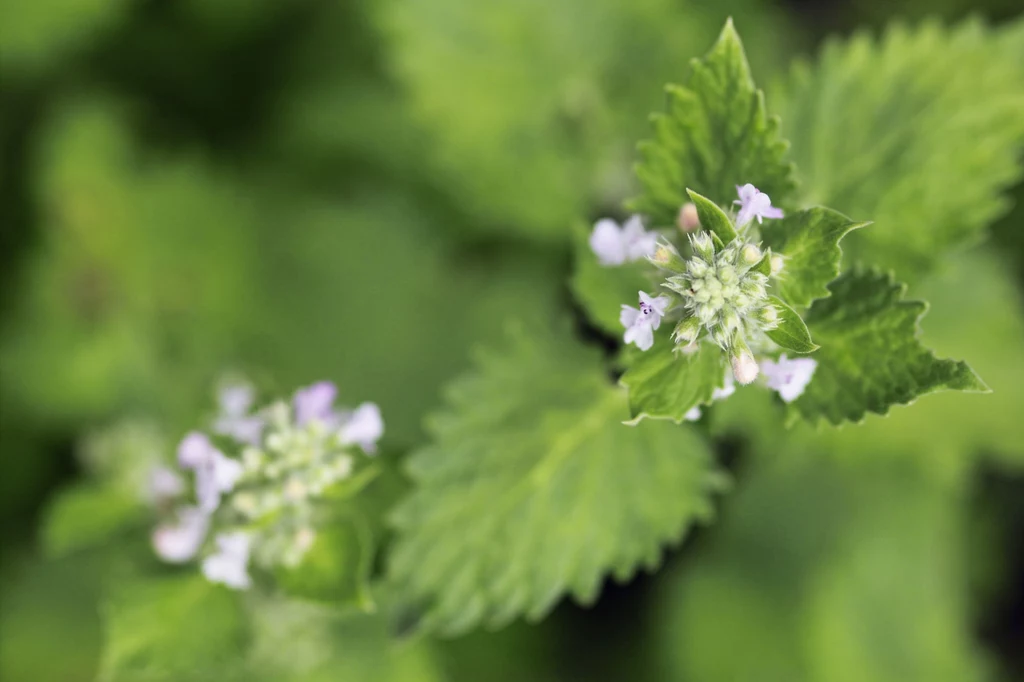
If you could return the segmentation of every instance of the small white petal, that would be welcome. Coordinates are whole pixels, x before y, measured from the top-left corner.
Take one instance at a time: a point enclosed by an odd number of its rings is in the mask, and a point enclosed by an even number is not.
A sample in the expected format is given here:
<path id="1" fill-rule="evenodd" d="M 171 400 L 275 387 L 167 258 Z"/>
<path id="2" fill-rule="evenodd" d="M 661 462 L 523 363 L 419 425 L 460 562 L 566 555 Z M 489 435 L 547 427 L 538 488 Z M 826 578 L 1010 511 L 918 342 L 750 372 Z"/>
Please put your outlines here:
<path id="1" fill-rule="evenodd" d="M 625 305 L 621 305 L 620 322 L 624 327 L 629 328 L 633 326 L 637 321 L 641 314 L 639 310 L 635 308 Z"/>
<path id="2" fill-rule="evenodd" d="M 195 469 L 208 463 L 212 457 L 213 447 L 209 440 L 204 434 L 197 432 L 191 432 L 184 437 L 179 446 L 177 455 L 180 466 L 187 469 Z"/>
<path id="3" fill-rule="evenodd" d="M 609 266 L 620 265 L 626 261 L 627 251 L 623 232 L 615 222 L 609 219 L 602 219 L 596 223 L 590 236 L 589 241 L 591 249 L 602 265 Z"/>
<path id="4" fill-rule="evenodd" d="M 223 416 L 240 417 L 247 414 L 254 401 L 255 395 L 254 390 L 251 385 L 244 383 L 230 383 L 223 386 L 218 393 L 218 400 Z"/>
<path id="5" fill-rule="evenodd" d="M 204 559 L 201 566 L 203 574 L 209 581 L 224 584 L 234 589 L 247 590 L 251 585 L 251 579 L 247 571 L 251 539 L 247 534 L 238 532 L 226 534 L 219 534 L 216 538 L 218 551 Z"/>
<path id="6" fill-rule="evenodd" d="M 205 537 L 209 523 L 209 517 L 196 507 L 185 507 L 178 511 L 177 523 L 171 524 L 165 524 L 156 528 L 151 537 L 153 549 L 161 559 L 170 563 L 183 563 L 188 561 L 196 555 Z"/>
<path id="7" fill-rule="evenodd" d="M 732 395 L 736 389 L 734 379 L 731 373 L 727 371 L 724 378 L 724 383 L 723 387 L 714 389 L 712 395 L 712 400 L 722 400 Z"/>
<path id="8" fill-rule="evenodd" d="M 808 358 L 798 358 L 790 361 L 783 353 L 777 362 L 767 359 L 763 360 L 761 365 L 768 387 L 778 392 L 784 401 L 788 403 L 798 398 L 803 393 L 813 376 L 817 365 L 815 360 Z"/>
<path id="9" fill-rule="evenodd" d="M 367 454 L 376 451 L 376 443 L 382 437 L 384 430 L 384 424 L 380 409 L 376 404 L 367 402 L 362 404 L 355 410 L 341 429 L 340 436 L 343 443 L 348 444 L 358 444 Z"/>
<path id="10" fill-rule="evenodd" d="M 632 328 L 635 332 L 633 341 L 637 347 L 642 351 L 648 350 L 653 346 L 654 338 L 653 330 L 651 325 L 640 324 L 642 325 L 637 325 Z"/>
<path id="11" fill-rule="evenodd" d="M 155 505 L 182 495 L 185 489 L 185 483 L 181 476 L 175 471 L 163 465 L 159 465 L 152 468 L 149 472 L 145 495 L 145 499 Z"/>
<path id="12" fill-rule="evenodd" d="M 659 316 L 663 316 L 667 310 L 672 301 L 670 297 L 665 295 L 661 295 L 650 301 L 650 303 Z"/>
<path id="13" fill-rule="evenodd" d="M 684 420 L 693 422 L 699 420 L 702 414 L 700 406 L 694 406 L 687 411 L 684 415 Z"/>

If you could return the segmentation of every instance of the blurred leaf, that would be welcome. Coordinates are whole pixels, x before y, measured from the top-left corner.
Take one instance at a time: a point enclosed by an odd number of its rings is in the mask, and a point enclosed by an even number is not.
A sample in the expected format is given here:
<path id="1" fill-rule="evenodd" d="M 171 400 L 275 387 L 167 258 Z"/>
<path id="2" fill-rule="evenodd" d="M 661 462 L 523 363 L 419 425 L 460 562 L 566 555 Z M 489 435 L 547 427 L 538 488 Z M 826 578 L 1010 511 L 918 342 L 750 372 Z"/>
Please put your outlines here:
<path id="1" fill-rule="evenodd" d="M 224 587 L 209 582 L 192 568 L 184 574 L 137 580 L 120 586 L 104 609 L 105 648 L 99 679 L 111 682 L 153 680 L 220 680 L 238 665 L 247 640 L 248 628 L 239 595 Z"/>
<path id="2" fill-rule="evenodd" d="M 783 219 L 769 221 L 762 229 L 764 243 L 775 252 L 784 256 L 784 266 L 773 284 L 783 299 L 791 305 L 805 307 L 815 300 L 830 295 L 826 286 L 839 275 L 842 251 L 838 243 L 851 231 L 865 226 L 868 223 L 856 223 L 835 211 L 822 207 L 787 214 Z"/>
<path id="3" fill-rule="evenodd" d="M 368 588 L 374 552 L 373 538 L 365 522 L 355 519 L 342 519 L 338 518 L 318 531 L 314 543 L 305 555 L 301 564 L 294 568 L 281 568 L 275 571 L 276 582 L 287 595 L 294 597 L 337 604 L 353 604 L 364 611 L 373 611 L 374 605 Z"/>
<path id="4" fill-rule="evenodd" d="M 641 0 L 625 3 L 613 0 L 520 1 L 484 4 L 470 0 L 399 0 L 382 4 L 381 21 L 390 37 L 392 68 L 409 91 L 413 115 L 434 139 L 431 160 L 441 181 L 466 209 L 481 217 L 475 228 L 502 235 L 514 234 L 543 239 L 568 239 L 570 226 L 592 206 L 615 206 L 633 190 L 628 170 L 635 141 L 646 131 L 646 114 L 659 105 L 661 84 L 679 77 L 687 59 L 704 47 L 728 14 L 759 28 L 754 43 L 759 64 L 769 67 L 786 48 L 786 32 L 779 16 L 759 3 L 742 0 L 726 8 L 705 0 Z"/>
<path id="5" fill-rule="evenodd" d="M 766 114 L 763 93 L 755 87 L 740 39 L 729 19 L 715 44 L 703 59 L 691 62 L 692 71 L 685 86 L 668 86 L 668 112 L 653 115 L 654 139 L 640 143 L 641 161 L 637 167 L 637 174 L 644 192 L 630 203 L 632 209 L 646 214 L 658 225 L 673 225 L 690 189 L 709 198 L 710 202 L 727 203 L 735 196 L 737 186 L 750 182 L 772 197 L 776 205 L 787 205 L 795 188 L 792 164 L 782 161 L 789 145 L 778 135 L 779 119 Z M 703 220 L 711 230 L 715 204 L 697 204 Z M 731 223 L 716 221 L 728 229 L 721 235 L 725 242 Z"/>
<path id="6" fill-rule="evenodd" d="M 900 467 L 826 464 L 818 453 L 758 461 L 748 468 L 730 509 L 701 555 L 679 568 L 658 598 L 663 679 L 691 679 L 706 682 L 838 682 L 868 679 L 880 682 L 968 681 L 987 679 L 969 627 L 961 529 L 962 501 L 918 472 Z M 786 449 L 783 441 L 765 445 Z"/>
<path id="7" fill-rule="evenodd" d="M 58 492 L 48 508 L 41 531 L 43 548 L 49 556 L 58 557 L 108 540 L 119 531 L 138 523 L 142 517 L 143 508 L 137 496 L 130 496 L 114 488 L 91 483 L 77 483 Z"/>
<path id="8" fill-rule="evenodd" d="M 481 356 L 478 370 L 454 383 L 449 390 L 449 410 L 433 418 L 434 444 L 412 456 L 409 466 L 416 488 L 393 514 L 399 535 L 390 559 L 390 574 L 408 608 L 425 610 L 423 625 L 450 635 L 465 632 L 479 625 L 497 629 L 524 613 L 529 620 L 541 619 L 567 590 L 585 604 L 595 600 L 606 572 L 624 581 L 641 566 L 652 569 L 659 564 L 663 545 L 678 542 L 691 523 L 707 519 L 712 513 L 710 495 L 722 483 L 703 441 L 692 429 L 654 423 L 628 429 L 619 422 L 625 410 L 625 395 L 609 385 L 595 354 L 563 339 L 519 331 L 502 349 Z"/>
<path id="9" fill-rule="evenodd" d="M 1020 152 L 1024 134 L 1024 69 L 1012 53 L 1024 46 L 1024 25 L 992 31 L 971 20 L 950 30 L 930 21 L 913 30 L 895 24 L 878 44 L 863 33 L 846 42 L 828 42 L 814 68 L 805 64 L 794 70 L 779 109 L 801 179 L 805 203 L 831 206 L 849 215 L 876 223 L 843 243 L 849 259 L 896 270 L 903 280 L 912 280 L 944 258 L 947 251 L 982 239 L 982 229 L 1006 211 L 1009 203 L 999 193 L 1021 177 Z"/>
<path id="10" fill-rule="evenodd" d="M 40 2 L 21 2 L 17 0 L 5 0 L 0 6 L 0 59 L 7 68 L 33 66 L 84 47 L 103 30 L 124 14 L 129 6 L 129 0 L 47 0 Z"/>
<path id="11" fill-rule="evenodd" d="M 629 413 L 635 424 L 646 418 L 655 419 L 667 419 L 680 423 L 691 408 L 711 402 L 713 390 L 723 387 L 727 367 L 724 353 L 712 343 L 700 343 L 694 353 L 677 352 L 667 324 L 656 335 L 654 346 L 646 351 L 628 350 L 628 368 L 619 382 L 629 390 Z"/>
<path id="12" fill-rule="evenodd" d="M 813 423 L 823 418 L 836 425 L 846 421 L 860 422 L 868 411 L 885 415 L 892 405 L 909 403 L 920 396 L 940 390 L 976 391 L 985 392 L 989 390 L 965 362 L 939 359 L 918 341 L 918 322 L 928 307 L 922 301 L 904 301 L 905 286 L 878 272 L 855 269 L 845 273 L 830 285 L 831 296 L 815 302 L 806 315 L 806 321 L 814 338 L 822 347 L 813 355 L 818 364 L 811 382 L 801 396 L 791 404 L 791 412 Z"/>

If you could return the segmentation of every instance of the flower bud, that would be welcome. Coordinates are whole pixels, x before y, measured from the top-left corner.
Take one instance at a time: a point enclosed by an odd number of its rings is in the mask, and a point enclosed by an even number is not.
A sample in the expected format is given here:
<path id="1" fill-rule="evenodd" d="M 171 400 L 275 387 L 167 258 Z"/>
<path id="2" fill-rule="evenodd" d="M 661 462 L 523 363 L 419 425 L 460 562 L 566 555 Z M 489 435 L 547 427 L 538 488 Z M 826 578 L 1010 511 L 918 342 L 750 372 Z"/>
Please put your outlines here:
<path id="1" fill-rule="evenodd" d="M 682 205 L 678 214 L 677 223 L 679 229 L 685 233 L 692 233 L 700 227 L 698 212 L 695 204 L 691 202 L 687 202 Z"/>
<path id="2" fill-rule="evenodd" d="M 759 373 L 759 369 L 758 364 L 750 351 L 742 341 L 733 345 L 731 362 L 734 377 L 737 382 L 743 385 L 749 384 L 755 380 Z"/>
<path id="3" fill-rule="evenodd" d="M 678 345 L 685 345 L 695 341 L 698 335 L 701 325 L 700 318 L 693 316 L 684 319 L 678 323 L 673 333 L 674 342 Z"/>
<path id="4" fill-rule="evenodd" d="M 778 319 L 778 313 L 776 307 L 768 305 L 758 311 L 758 319 L 763 323 L 769 325 L 774 325 Z"/>
<path id="5" fill-rule="evenodd" d="M 761 250 L 755 244 L 746 244 L 741 251 L 741 261 L 747 265 L 755 265 L 761 260 L 762 256 Z"/>
<path id="6" fill-rule="evenodd" d="M 687 264 L 680 256 L 673 245 L 666 243 L 658 243 L 653 253 L 648 259 L 651 263 L 658 267 L 679 273 L 683 273 L 687 271 Z"/>
<path id="7" fill-rule="evenodd" d="M 777 254 L 773 254 L 770 260 L 771 275 L 777 275 L 783 269 L 784 261 L 784 256 Z"/>
<path id="8" fill-rule="evenodd" d="M 701 256 L 704 260 L 709 261 L 713 259 L 715 251 L 715 247 L 711 237 L 707 232 L 698 232 L 691 235 L 690 241 L 695 252 Z"/>

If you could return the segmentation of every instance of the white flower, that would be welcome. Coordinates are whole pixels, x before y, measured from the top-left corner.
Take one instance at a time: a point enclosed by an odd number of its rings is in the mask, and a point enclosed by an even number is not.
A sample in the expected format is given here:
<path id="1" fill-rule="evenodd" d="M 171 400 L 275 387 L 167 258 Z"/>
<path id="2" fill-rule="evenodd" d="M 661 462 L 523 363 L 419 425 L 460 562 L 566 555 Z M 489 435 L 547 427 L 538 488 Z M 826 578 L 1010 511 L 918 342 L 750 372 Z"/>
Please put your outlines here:
<path id="1" fill-rule="evenodd" d="M 182 495 L 186 487 L 182 477 L 175 471 L 164 465 L 156 465 L 149 470 L 146 483 L 144 497 L 147 502 L 158 505 Z"/>
<path id="2" fill-rule="evenodd" d="M 764 374 L 768 387 L 778 392 L 784 401 L 788 403 L 796 399 L 802 394 L 809 383 L 815 371 L 817 364 L 815 360 L 808 358 L 787 359 L 786 355 L 782 354 L 777 362 L 767 359 L 761 361 L 761 369 Z"/>
<path id="3" fill-rule="evenodd" d="M 771 206 L 771 201 L 768 195 L 760 191 L 750 183 L 736 187 L 740 199 L 732 202 L 741 206 L 736 218 L 736 227 L 742 227 L 756 217 L 760 225 L 763 218 L 775 219 L 784 217 L 781 209 Z"/>
<path id="4" fill-rule="evenodd" d="M 165 561 L 172 563 L 182 563 L 190 560 L 196 555 L 206 535 L 209 523 L 209 516 L 197 507 L 190 506 L 179 509 L 177 513 L 177 522 L 173 524 L 164 524 L 156 528 L 153 533 L 151 539 L 153 547 L 158 556 Z"/>
<path id="5" fill-rule="evenodd" d="M 692 407 L 685 413 L 683 418 L 684 420 L 694 422 L 699 420 L 702 415 L 701 407 L 697 406 Z"/>
<path id="6" fill-rule="evenodd" d="M 758 364 L 749 350 L 743 349 L 738 354 L 733 356 L 731 361 L 734 379 L 739 383 L 744 385 L 749 384 L 755 380 L 759 372 Z"/>
<path id="7" fill-rule="evenodd" d="M 667 296 L 660 296 L 653 298 L 643 291 L 639 292 L 640 306 L 639 310 L 623 304 L 620 314 L 620 322 L 626 329 L 624 336 L 624 343 L 634 343 L 641 350 L 645 351 L 651 348 L 653 344 L 653 332 L 659 328 L 663 316 L 672 300 Z"/>
<path id="8" fill-rule="evenodd" d="M 242 463 L 226 457 L 212 445 L 207 437 L 201 433 L 193 432 L 185 437 L 179 447 L 178 454 L 178 462 L 183 468 L 195 470 L 196 495 L 201 508 L 208 513 L 213 512 L 219 505 L 221 494 L 231 491 L 243 472 Z"/>
<path id="9" fill-rule="evenodd" d="M 633 215 L 621 228 L 615 221 L 608 219 L 599 220 L 595 225 L 588 242 L 599 261 L 603 266 L 616 266 L 628 262 L 639 260 L 653 254 L 657 241 L 657 233 L 645 231 L 640 216 Z"/>
<path id="10" fill-rule="evenodd" d="M 251 579 L 247 571 L 251 540 L 248 534 L 241 532 L 218 534 L 215 539 L 218 551 L 202 560 L 201 569 L 205 577 L 212 582 L 224 584 L 234 589 L 248 589 L 251 585 Z"/>
<path id="11" fill-rule="evenodd" d="M 375 403 L 366 402 L 357 407 L 347 418 L 340 430 L 339 435 L 343 444 L 358 444 L 368 455 L 376 451 L 376 444 L 383 434 L 384 430 L 384 424 L 379 407 Z"/>
<path id="12" fill-rule="evenodd" d="M 218 400 L 220 407 L 220 412 L 213 425 L 214 432 L 230 437 L 241 443 L 255 446 L 260 443 L 261 435 L 265 424 L 262 418 L 248 414 L 256 396 L 251 385 L 239 382 L 227 384 L 221 388 L 218 394 Z"/>

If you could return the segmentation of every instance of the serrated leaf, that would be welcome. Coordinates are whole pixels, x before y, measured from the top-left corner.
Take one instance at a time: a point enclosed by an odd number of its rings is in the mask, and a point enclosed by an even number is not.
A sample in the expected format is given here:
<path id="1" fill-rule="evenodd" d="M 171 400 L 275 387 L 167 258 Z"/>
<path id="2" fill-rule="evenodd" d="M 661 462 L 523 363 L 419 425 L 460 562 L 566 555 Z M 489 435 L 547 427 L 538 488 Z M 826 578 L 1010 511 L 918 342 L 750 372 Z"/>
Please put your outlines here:
<path id="1" fill-rule="evenodd" d="M 478 371 L 456 382 L 448 392 L 450 409 L 431 420 L 434 444 L 412 455 L 409 470 L 417 488 L 392 516 L 399 533 L 390 561 L 390 575 L 404 604 L 423 610 L 422 625 L 446 634 L 459 634 L 481 625 L 495 629 L 522 615 L 534 621 L 544 616 L 566 592 L 585 604 L 595 600 L 606 573 L 625 580 L 641 567 L 657 567 L 664 545 L 678 542 L 689 525 L 711 515 L 710 492 L 720 483 L 705 442 L 691 429 L 650 422 L 632 430 L 620 424 L 627 408 L 624 393 L 609 383 L 597 355 L 565 339 L 519 332 L 510 339 L 510 347 L 481 356 Z"/>
<path id="2" fill-rule="evenodd" d="M 631 423 L 636 424 L 646 418 L 671 420 L 679 424 L 691 408 L 709 402 L 715 389 L 723 386 L 726 366 L 723 352 L 711 343 L 698 343 L 697 351 L 691 354 L 676 351 L 666 324 L 656 335 L 654 347 L 647 351 L 629 351 L 628 369 L 619 382 L 628 389 Z"/>
<path id="3" fill-rule="evenodd" d="M 811 353 L 820 347 L 813 342 L 806 325 L 796 312 L 777 297 L 771 296 L 767 299 L 776 309 L 779 315 L 777 327 L 766 332 L 767 336 L 775 343 L 784 349 L 799 353 Z"/>
<path id="4" fill-rule="evenodd" d="M 589 230 L 580 223 L 575 229 L 574 269 L 570 284 L 576 299 L 585 309 L 588 319 L 609 334 L 620 336 L 624 330 L 619 319 L 622 304 L 632 305 L 636 303 L 638 290 L 651 291 L 652 281 L 648 274 L 652 269 L 646 261 L 633 262 L 611 267 L 602 266 L 588 244 Z"/>
<path id="5" fill-rule="evenodd" d="M 773 284 L 783 299 L 792 305 L 804 307 L 810 305 L 813 300 L 829 296 L 827 285 L 839 275 L 842 257 L 842 251 L 838 243 L 851 231 L 865 226 L 870 223 L 857 223 L 837 212 L 826 208 L 813 208 L 788 214 L 782 219 L 768 221 L 762 229 L 763 242 L 776 253 L 784 256 L 784 265 Z"/>
<path id="6" fill-rule="evenodd" d="M 48 508 L 41 531 L 43 547 L 48 555 L 56 557 L 99 544 L 109 539 L 119 531 L 136 524 L 142 519 L 144 510 L 138 498 L 129 496 L 119 489 L 88 483 L 80 483 L 60 491 Z"/>
<path id="7" fill-rule="evenodd" d="M 687 194 L 696 207 L 701 227 L 718 236 L 724 244 L 731 242 L 737 235 L 731 219 L 716 203 L 692 190 L 686 189 Z"/>
<path id="8" fill-rule="evenodd" d="M 864 32 L 847 41 L 829 41 L 814 66 L 802 65 L 794 70 L 782 97 L 775 97 L 799 172 L 805 201 L 834 207 L 850 215 L 870 217 L 877 227 L 857 234 L 846 246 L 850 259 L 896 270 L 901 279 L 912 279 L 941 261 L 947 251 L 980 239 L 982 229 L 1009 208 L 1001 192 L 1021 176 L 1019 155 L 1024 136 L 1024 70 L 1011 54 L 1024 52 L 1024 24 L 994 31 L 973 20 L 949 30 L 935 21 L 910 29 L 897 23 L 878 42 Z"/>
<path id="9" fill-rule="evenodd" d="M 908 404 L 921 395 L 942 390 L 988 391 L 987 387 L 965 362 L 939 359 L 918 341 L 918 322 L 928 307 L 922 301 L 903 300 L 906 286 L 879 272 L 854 269 L 830 284 L 831 297 L 816 301 L 807 313 L 805 321 L 821 347 L 814 357 L 818 364 L 813 377 L 804 393 L 790 405 L 791 412 L 813 422 L 823 418 L 834 424 L 861 420 L 867 412 L 886 414 L 893 404 Z"/>
<path id="10" fill-rule="evenodd" d="M 208 582 L 198 571 L 191 570 L 186 574 L 141 580 L 121 586 L 106 607 L 104 612 L 106 643 L 99 678 L 105 682 L 121 682 L 190 679 L 211 681 L 223 678 L 223 671 L 234 668 L 241 657 L 247 638 L 247 627 L 239 595 L 222 586 Z"/>
<path id="11" fill-rule="evenodd" d="M 750 182 L 772 197 L 773 203 L 784 205 L 790 200 L 795 188 L 792 165 L 782 160 L 789 145 L 779 136 L 779 119 L 767 115 L 762 91 L 755 88 L 741 42 L 730 20 L 726 24 L 717 42 L 703 59 L 692 62 L 692 71 L 684 86 L 668 86 L 668 111 L 653 115 L 654 138 L 639 144 L 641 158 L 636 171 L 644 192 L 629 203 L 634 210 L 649 215 L 656 224 L 673 225 L 679 208 L 687 199 L 686 188 L 690 188 L 720 203 L 736 196 L 736 186 Z"/>
<path id="12" fill-rule="evenodd" d="M 300 564 L 293 568 L 281 568 L 274 572 L 279 587 L 289 596 L 303 599 L 341 604 L 352 604 L 364 611 L 372 611 L 375 607 L 369 588 L 369 581 L 374 555 L 374 538 L 365 521 L 356 517 L 334 519 L 317 532 L 316 538 Z"/>

